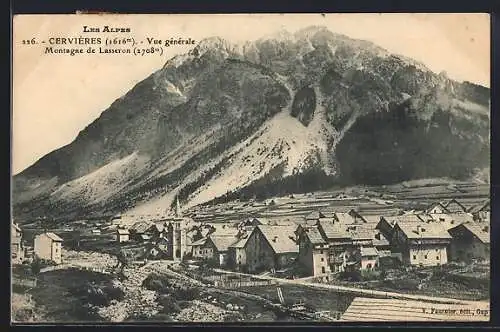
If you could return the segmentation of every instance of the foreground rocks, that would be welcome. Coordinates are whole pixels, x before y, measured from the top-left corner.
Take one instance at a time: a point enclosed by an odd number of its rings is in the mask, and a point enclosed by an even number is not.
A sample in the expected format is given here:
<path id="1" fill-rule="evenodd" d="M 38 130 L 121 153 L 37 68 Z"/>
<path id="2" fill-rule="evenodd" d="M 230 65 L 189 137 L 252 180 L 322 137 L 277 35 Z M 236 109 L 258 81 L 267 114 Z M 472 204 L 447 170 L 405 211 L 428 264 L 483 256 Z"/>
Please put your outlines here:
<path id="1" fill-rule="evenodd" d="M 187 308 L 182 310 L 174 319 L 178 321 L 203 322 L 221 322 L 229 320 L 234 321 L 243 319 L 242 315 L 233 311 L 225 310 L 218 306 L 198 300 L 193 300 L 191 306 Z"/>

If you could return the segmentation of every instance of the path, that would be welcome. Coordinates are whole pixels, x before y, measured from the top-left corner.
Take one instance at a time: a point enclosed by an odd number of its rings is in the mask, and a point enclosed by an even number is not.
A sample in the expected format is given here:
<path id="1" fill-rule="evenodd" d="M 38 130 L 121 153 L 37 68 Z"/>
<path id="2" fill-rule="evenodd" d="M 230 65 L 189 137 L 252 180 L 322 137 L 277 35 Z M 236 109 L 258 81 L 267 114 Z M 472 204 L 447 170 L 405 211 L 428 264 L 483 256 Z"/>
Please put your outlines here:
<path id="1" fill-rule="evenodd" d="M 448 298 L 427 296 L 423 295 L 409 294 L 393 292 L 389 292 L 357 288 L 326 284 L 314 283 L 307 282 L 303 280 L 297 279 L 294 280 L 288 279 L 277 278 L 269 276 L 261 276 L 229 271 L 218 269 L 214 269 L 214 271 L 221 273 L 238 275 L 263 279 L 274 280 L 282 284 L 290 284 L 307 286 L 309 287 L 326 289 L 360 295 L 377 296 L 377 297 L 401 299 L 443 303 L 483 305 L 490 303 L 483 301 L 468 301 Z"/>

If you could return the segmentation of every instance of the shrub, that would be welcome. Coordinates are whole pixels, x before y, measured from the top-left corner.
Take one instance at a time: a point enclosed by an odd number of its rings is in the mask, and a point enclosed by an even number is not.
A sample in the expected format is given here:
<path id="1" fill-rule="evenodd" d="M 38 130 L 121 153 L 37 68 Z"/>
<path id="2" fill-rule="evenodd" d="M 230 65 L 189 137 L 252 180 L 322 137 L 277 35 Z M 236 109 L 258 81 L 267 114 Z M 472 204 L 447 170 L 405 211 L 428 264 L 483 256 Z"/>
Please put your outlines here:
<path id="1" fill-rule="evenodd" d="M 120 301 L 124 299 L 124 292 L 119 288 L 111 286 L 99 286 L 90 284 L 86 284 L 83 288 L 79 287 L 75 287 L 69 290 L 74 295 L 80 297 L 82 302 L 86 304 L 90 304 L 96 306 L 107 306 L 114 300 Z"/>
<path id="2" fill-rule="evenodd" d="M 360 281 L 362 280 L 362 276 L 360 272 L 361 271 L 352 271 L 346 272 L 348 271 L 343 271 L 338 274 L 338 278 L 341 280 L 346 281 Z"/>
<path id="3" fill-rule="evenodd" d="M 363 281 L 368 281 L 375 280 L 379 279 L 380 274 L 381 273 L 375 270 L 362 270 L 361 272 L 361 276 Z"/>
<path id="4" fill-rule="evenodd" d="M 164 309 L 160 312 L 166 314 L 175 314 L 181 311 L 182 310 L 180 306 L 178 304 L 175 298 L 168 294 L 163 294 L 158 297 L 158 302 L 163 308 Z"/>

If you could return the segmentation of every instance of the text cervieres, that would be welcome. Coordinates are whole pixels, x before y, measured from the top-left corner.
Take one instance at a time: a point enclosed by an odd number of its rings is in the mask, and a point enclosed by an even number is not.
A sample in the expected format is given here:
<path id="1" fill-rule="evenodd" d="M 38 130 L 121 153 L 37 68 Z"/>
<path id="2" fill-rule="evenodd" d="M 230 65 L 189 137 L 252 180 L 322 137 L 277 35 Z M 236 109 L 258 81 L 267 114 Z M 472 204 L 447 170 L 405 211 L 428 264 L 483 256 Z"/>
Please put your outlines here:
<path id="1" fill-rule="evenodd" d="M 102 38 L 98 37 L 84 37 L 78 36 L 80 37 L 50 37 L 48 40 L 49 44 L 54 45 L 101 45 L 103 42 Z"/>

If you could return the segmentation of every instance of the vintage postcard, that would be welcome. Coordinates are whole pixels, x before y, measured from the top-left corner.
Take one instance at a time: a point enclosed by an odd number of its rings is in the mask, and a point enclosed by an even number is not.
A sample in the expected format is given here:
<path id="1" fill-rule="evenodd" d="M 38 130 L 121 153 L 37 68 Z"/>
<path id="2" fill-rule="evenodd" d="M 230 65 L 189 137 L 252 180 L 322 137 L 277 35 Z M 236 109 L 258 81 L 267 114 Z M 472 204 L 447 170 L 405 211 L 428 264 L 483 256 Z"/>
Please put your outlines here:
<path id="1" fill-rule="evenodd" d="M 486 14 L 282 14 L 162 15 L 75 14 L 71 15 L 17 15 L 13 18 L 11 287 L 12 323 L 243 322 L 329 322 L 334 325 L 355 322 L 469 322 L 490 320 L 490 17 Z"/>

